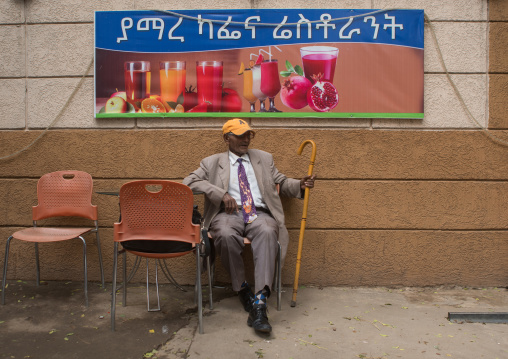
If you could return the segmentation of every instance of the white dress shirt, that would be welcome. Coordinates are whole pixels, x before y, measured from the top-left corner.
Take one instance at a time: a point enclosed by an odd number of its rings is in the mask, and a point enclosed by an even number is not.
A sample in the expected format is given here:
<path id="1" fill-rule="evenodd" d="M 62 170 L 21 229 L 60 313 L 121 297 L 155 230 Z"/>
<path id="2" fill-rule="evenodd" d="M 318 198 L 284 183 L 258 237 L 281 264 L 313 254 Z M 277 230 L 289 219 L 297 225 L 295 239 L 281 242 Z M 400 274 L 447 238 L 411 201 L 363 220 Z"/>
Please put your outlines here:
<path id="1" fill-rule="evenodd" d="M 251 163 L 248 154 L 243 154 L 245 155 L 241 156 L 243 165 L 245 169 L 255 207 L 260 207 L 267 208 L 267 207 L 261 195 L 255 174 Z M 238 170 L 239 164 L 237 160 L 241 157 L 239 157 L 230 151 L 229 150 L 230 172 L 230 177 L 229 182 L 228 193 L 236 200 L 238 207 L 242 204 L 239 186 L 238 175 Z"/>

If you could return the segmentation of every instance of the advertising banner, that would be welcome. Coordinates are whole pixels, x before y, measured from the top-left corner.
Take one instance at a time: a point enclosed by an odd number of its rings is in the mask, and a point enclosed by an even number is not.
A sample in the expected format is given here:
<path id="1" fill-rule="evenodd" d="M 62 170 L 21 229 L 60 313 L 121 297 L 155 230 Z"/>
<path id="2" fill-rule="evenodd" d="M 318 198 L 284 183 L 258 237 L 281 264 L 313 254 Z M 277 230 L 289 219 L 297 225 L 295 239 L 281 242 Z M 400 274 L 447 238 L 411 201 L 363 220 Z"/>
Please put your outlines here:
<path id="1" fill-rule="evenodd" d="M 96 118 L 115 117 L 278 117 L 353 118 L 423 118 L 424 36 L 423 10 L 349 10 L 327 9 L 236 9 L 226 10 L 131 11 L 101 11 L 95 13 L 95 114 Z"/>

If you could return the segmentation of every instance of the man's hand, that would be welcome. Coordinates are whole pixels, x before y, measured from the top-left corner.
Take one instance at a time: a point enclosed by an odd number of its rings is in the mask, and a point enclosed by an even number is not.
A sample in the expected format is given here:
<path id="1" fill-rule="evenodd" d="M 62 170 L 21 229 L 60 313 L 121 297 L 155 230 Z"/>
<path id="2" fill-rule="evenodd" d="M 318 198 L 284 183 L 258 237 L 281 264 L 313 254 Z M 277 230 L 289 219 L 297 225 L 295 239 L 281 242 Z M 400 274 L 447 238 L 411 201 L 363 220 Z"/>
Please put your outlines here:
<path id="1" fill-rule="evenodd" d="M 308 176 L 303 177 L 300 181 L 301 190 L 305 190 L 305 188 L 313 188 L 314 186 L 314 182 L 316 178 L 316 175 L 311 175 L 313 176 L 306 175 Z"/>
<path id="2" fill-rule="evenodd" d="M 238 210 L 238 206 L 234 198 L 227 193 L 225 193 L 224 197 L 223 195 L 223 200 L 225 211 L 227 214 L 231 214 L 237 212 Z"/>

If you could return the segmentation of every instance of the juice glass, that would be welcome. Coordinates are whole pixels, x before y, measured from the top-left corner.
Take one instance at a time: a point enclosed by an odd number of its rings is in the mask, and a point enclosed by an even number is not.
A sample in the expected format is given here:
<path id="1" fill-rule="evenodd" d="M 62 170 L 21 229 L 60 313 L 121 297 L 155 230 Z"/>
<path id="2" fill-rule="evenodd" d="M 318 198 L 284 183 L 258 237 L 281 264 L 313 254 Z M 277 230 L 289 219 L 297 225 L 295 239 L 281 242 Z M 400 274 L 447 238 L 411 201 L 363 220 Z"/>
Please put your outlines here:
<path id="1" fill-rule="evenodd" d="M 222 103 L 222 94 L 223 72 L 223 61 L 196 61 L 197 86 L 198 104 L 207 101 L 211 103 L 209 109 L 213 112 L 220 112 Z"/>
<path id="2" fill-rule="evenodd" d="M 267 112 L 265 107 L 265 103 L 264 102 L 267 97 L 261 90 L 261 66 L 259 65 L 254 65 L 252 68 L 252 75 L 253 79 L 252 86 L 252 93 L 259 99 L 260 103 L 260 111 L 258 112 Z"/>
<path id="3" fill-rule="evenodd" d="M 160 82 L 161 96 L 164 101 L 171 102 L 177 102 L 178 97 L 185 91 L 186 69 L 186 65 L 185 61 L 162 61 L 159 63 L 160 71 Z"/>
<path id="4" fill-rule="evenodd" d="M 148 61 L 130 61 L 124 63 L 125 90 L 128 99 L 138 101 L 142 100 L 150 96 L 150 87 L 151 81 L 150 62 Z"/>
<path id="5" fill-rule="evenodd" d="M 253 94 L 252 90 L 253 80 L 253 74 L 251 69 L 245 69 L 243 73 L 243 96 L 250 104 L 250 112 L 255 112 L 255 102 L 257 101 L 257 97 Z"/>
<path id="6" fill-rule="evenodd" d="M 279 79 L 278 62 L 275 58 L 270 60 L 266 60 L 261 63 L 261 80 L 260 89 L 269 99 L 269 107 L 268 112 L 282 112 L 275 108 L 274 103 L 274 98 L 279 92 L 281 88 L 280 80 Z"/>
<path id="7" fill-rule="evenodd" d="M 300 49 L 303 65 L 305 77 L 309 79 L 312 83 L 316 83 L 312 76 L 321 74 L 321 79 L 326 80 L 333 83 L 333 79 L 335 71 L 336 63 L 339 49 L 334 47 L 320 46 L 312 46 L 308 47 L 304 47 Z"/>

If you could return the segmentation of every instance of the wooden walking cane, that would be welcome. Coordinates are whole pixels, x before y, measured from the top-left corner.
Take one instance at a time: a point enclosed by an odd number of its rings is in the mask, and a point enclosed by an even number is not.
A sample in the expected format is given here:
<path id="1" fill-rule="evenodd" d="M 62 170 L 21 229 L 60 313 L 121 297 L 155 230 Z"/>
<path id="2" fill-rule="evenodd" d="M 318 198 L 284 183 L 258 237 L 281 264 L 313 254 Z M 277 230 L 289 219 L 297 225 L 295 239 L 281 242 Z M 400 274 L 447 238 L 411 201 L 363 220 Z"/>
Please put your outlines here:
<path id="1" fill-rule="evenodd" d="M 301 261 L 301 257 L 303 245 L 303 241 L 306 223 L 309 194 L 309 189 L 307 186 L 305 189 L 304 196 L 303 213 L 302 215 L 300 232 L 297 256 L 295 277 L 293 289 L 293 294 L 291 303 L 291 307 L 296 307 L 296 300 L 298 285 L 298 281 Z M 307 144 L 312 144 L 312 151 L 310 163 L 308 171 L 308 175 L 311 176 L 313 172 L 313 170 L 316 154 L 316 145 L 314 141 L 310 140 L 305 140 L 300 146 L 298 150 L 298 155 L 301 155 L 304 148 Z"/>

